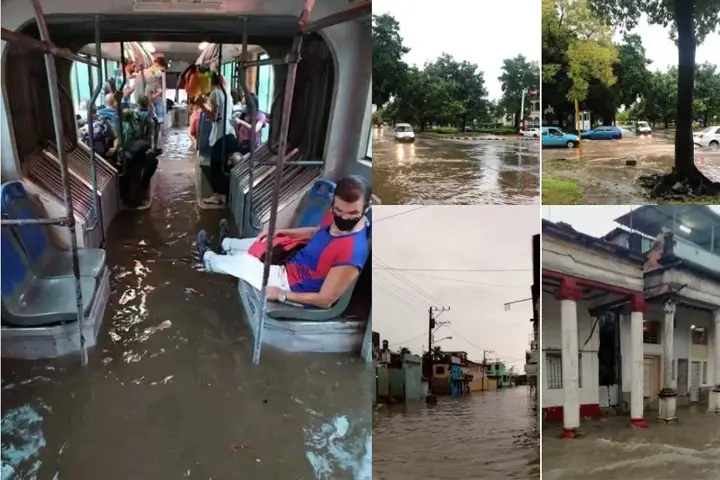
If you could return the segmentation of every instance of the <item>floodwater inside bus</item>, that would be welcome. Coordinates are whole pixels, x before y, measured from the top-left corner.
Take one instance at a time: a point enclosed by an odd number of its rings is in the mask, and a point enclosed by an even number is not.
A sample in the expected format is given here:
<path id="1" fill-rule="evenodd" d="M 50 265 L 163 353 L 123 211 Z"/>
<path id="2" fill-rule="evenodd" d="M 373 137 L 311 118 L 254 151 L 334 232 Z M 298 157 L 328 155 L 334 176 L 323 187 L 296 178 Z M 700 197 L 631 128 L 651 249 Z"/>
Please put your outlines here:
<path id="1" fill-rule="evenodd" d="M 79 38 L 67 24 L 52 33 L 55 44 L 69 46 L 98 66 L 56 58 L 65 151 L 74 210 L 87 315 L 83 338 L 88 348 L 88 365 L 80 365 L 78 344 L 68 332 L 78 330 L 77 321 L 65 319 L 51 297 L 73 296 L 74 288 L 61 283 L 68 279 L 68 228 L 37 225 L 3 228 L 3 267 L 2 478 L 360 478 L 370 478 L 370 377 L 359 347 L 370 318 L 370 271 L 363 269 L 344 309 L 327 318 L 327 325 L 357 325 L 351 339 L 357 347 L 341 353 L 325 346 L 334 336 L 317 349 L 283 348 L 284 336 L 263 347 L 259 365 L 254 365 L 253 299 L 243 299 L 236 278 L 206 272 L 194 248 L 197 231 L 207 229 L 215 246 L 220 219 L 228 219 L 232 236 L 253 237 L 271 221 L 275 175 L 279 175 L 277 228 L 315 221 L 329 206 L 326 172 L 348 171 L 342 160 L 328 158 L 325 151 L 338 87 L 335 58 L 320 34 L 303 37 L 291 102 L 285 102 L 288 66 L 269 60 L 286 58 L 294 39 L 250 35 L 244 51 L 240 32 L 216 39 L 186 24 L 166 36 L 126 38 L 118 21 L 98 45 Z M 58 150 L 44 56 L 7 44 L 4 54 L 3 87 L 17 168 L 15 181 L 2 183 L 3 218 L 62 217 L 61 154 Z M 256 111 L 268 114 L 250 165 L 247 154 L 228 168 L 230 199 L 224 208 L 201 202 L 210 189 L 208 153 L 202 148 L 210 129 L 201 119 L 197 143 L 189 135 L 191 112 L 182 74 L 197 62 L 212 69 L 214 62 L 230 88 L 234 114 L 251 113 L 246 93 L 255 93 Z M 121 164 L 99 154 L 103 129 L 90 128 L 88 109 L 97 122 L 104 110 L 118 110 L 123 123 L 126 110 L 144 110 L 135 98 L 124 99 L 122 89 L 131 83 L 132 70 L 121 67 L 151 68 L 161 56 L 164 71 L 157 76 L 162 95 L 148 107 L 155 115 L 151 150 L 158 162 L 144 199 L 134 202 L 124 197 L 123 177 L 134 178 Z M 279 173 L 274 164 L 280 140 L 282 113 L 291 105 L 287 139 L 288 163 Z M 314 342 L 323 321 L 294 320 L 292 312 L 266 327 L 299 332 L 312 322 Z M 6 251 L 24 275 L 6 301 L 6 275 L 19 275 L 6 269 Z M 50 309 L 23 318 L 22 294 Z M 92 174 L 91 150 L 95 151 L 95 180 Z M 322 185 L 324 194 L 312 195 Z"/>

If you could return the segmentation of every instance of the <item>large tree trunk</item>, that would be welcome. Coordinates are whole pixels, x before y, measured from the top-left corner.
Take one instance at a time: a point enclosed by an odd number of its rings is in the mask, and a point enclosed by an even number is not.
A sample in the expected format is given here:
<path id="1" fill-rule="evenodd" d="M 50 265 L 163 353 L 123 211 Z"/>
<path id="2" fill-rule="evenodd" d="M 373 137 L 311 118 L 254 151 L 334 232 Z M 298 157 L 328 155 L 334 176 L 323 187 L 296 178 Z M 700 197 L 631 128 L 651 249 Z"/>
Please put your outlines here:
<path id="1" fill-rule="evenodd" d="M 675 140 L 675 167 L 678 173 L 684 177 L 695 178 L 701 175 L 694 162 L 694 148 L 692 136 L 692 121 L 694 78 L 695 68 L 696 46 L 694 16 L 694 1 L 682 0 L 674 0 L 675 11 L 678 39 L 678 83 L 676 129 Z"/>

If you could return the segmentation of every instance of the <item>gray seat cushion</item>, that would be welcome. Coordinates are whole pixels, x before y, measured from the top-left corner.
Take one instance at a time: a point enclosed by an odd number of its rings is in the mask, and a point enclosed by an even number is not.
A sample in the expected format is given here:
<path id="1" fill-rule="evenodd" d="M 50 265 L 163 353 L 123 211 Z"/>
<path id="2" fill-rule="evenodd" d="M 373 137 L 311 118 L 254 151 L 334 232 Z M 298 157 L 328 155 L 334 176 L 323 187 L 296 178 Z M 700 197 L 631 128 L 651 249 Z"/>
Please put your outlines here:
<path id="1" fill-rule="evenodd" d="M 72 251 L 50 248 L 50 255 L 45 255 L 43 261 L 33 266 L 34 273 L 39 277 L 50 278 L 73 276 Z M 103 273 L 106 261 L 106 252 L 102 249 L 94 249 L 84 248 L 78 250 L 78 257 L 81 276 L 86 276 L 96 278 L 100 278 L 101 274 Z"/>
<path id="2" fill-rule="evenodd" d="M 278 320 L 286 319 L 289 320 L 296 320 L 315 321 L 320 322 L 338 318 L 342 315 L 350 302 L 357 281 L 357 277 L 347 288 L 346 290 L 336 303 L 330 309 L 324 309 L 311 306 L 303 306 L 271 301 L 267 302 L 267 312 L 268 316 Z"/>
<path id="3" fill-rule="evenodd" d="M 37 278 L 30 282 L 15 302 L 3 304 L 6 315 L 2 317 L 3 323 L 24 327 L 33 327 L 76 320 L 77 315 L 75 279 L 71 277 L 48 279 Z M 84 315 L 88 315 L 93 304 L 96 285 L 96 279 L 89 277 L 81 277 L 81 285 Z"/>

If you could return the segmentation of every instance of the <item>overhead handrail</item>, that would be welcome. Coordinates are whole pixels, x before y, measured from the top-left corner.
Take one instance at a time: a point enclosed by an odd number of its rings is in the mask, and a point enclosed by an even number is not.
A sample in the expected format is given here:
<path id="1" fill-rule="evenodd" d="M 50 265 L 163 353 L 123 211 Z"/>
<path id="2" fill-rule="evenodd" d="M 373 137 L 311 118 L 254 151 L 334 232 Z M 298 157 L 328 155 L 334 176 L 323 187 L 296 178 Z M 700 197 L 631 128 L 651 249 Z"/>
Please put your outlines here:
<path id="1" fill-rule="evenodd" d="M 93 201 L 92 206 L 92 215 L 90 224 L 85 227 L 85 231 L 91 231 L 95 229 L 99 222 L 100 217 L 99 198 L 97 190 L 97 175 L 95 154 L 94 141 L 93 114 L 93 108 L 103 88 L 103 81 L 102 66 L 98 65 L 96 74 L 97 84 L 93 90 L 92 83 L 92 75 L 88 74 L 90 87 L 92 92 L 87 111 L 87 124 L 90 147 L 90 158 L 91 188 Z M 100 23 L 100 15 L 95 15 L 95 52 L 97 61 L 101 62 Z M 101 228 L 103 237 L 104 242 L 104 229 Z"/>
<path id="2" fill-rule="evenodd" d="M 318 31 L 335 25 L 367 16 L 372 14 L 372 0 L 363 0 L 342 10 L 300 26 L 301 33 L 309 33 Z"/>
<path id="3" fill-rule="evenodd" d="M 94 66 L 99 65 L 90 59 L 77 54 L 66 48 L 58 47 L 48 41 L 42 40 L 38 40 L 32 37 L 1 27 L 0 33 L 1 39 L 25 48 L 29 50 L 33 50 L 63 58 L 73 61 Z"/>
<path id="4" fill-rule="evenodd" d="M 124 92 L 127 80 L 126 66 L 125 64 L 126 60 L 125 53 L 125 43 L 120 41 L 121 73 L 122 71 L 122 82 L 119 90 L 120 94 L 120 100 L 117 101 L 118 123 L 119 130 L 117 134 L 120 140 L 120 149 L 121 151 L 124 144 L 124 140 L 122 128 L 122 102 L 124 98 Z M 119 161 L 121 168 L 121 174 L 125 172 L 122 167 L 124 163 L 121 155 Z"/>
<path id="5" fill-rule="evenodd" d="M 258 326 L 253 353 L 253 362 L 258 365 L 260 358 L 263 332 L 267 310 L 267 287 L 271 265 L 271 255 L 276 228 L 282 177 L 281 173 L 283 169 L 287 150 L 287 140 L 297 67 L 300 59 L 299 53 L 302 45 L 302 36 L 296 36 L 291 51 L 298 54 L 291 56 L 286 77 L 279 140 L 279 148 L 276 158 L 276 166 L 269 221 L 261 293 L 261 306 Z"/>
<path id="6" fill-rule="evenodd" d="M 96 66 L 97 64 L 76 55 L 68 55 L 66 49 L 60 49 L 52 43 L 46 21 L 39 0 L 32 0 L 35 18 L 41 38 L 40 42 L 28 36 L 17 34 L 6 36 L 4 27 L 2 30 L 3 40 L 20 44 L 32 45 L 45 53 L 45 62 L 54 127 L 59 160 L 65 207 L 65 217 L 50 219 L 27 219 L 22 222 L 15 220 L 2 219 L 2 225 L 65 225 L 69 228 L 73 270 L 75 281 L 77 317 L 80 340 L 81 363 L 84 367 L 88 362 L 87 348 L 84 333 L 84 313 L 79 262 L 75 220 L 69 182 L 69 172 L 61 111 L 60 91 L 55 60 L 55 55 L 72 60 Z"/>

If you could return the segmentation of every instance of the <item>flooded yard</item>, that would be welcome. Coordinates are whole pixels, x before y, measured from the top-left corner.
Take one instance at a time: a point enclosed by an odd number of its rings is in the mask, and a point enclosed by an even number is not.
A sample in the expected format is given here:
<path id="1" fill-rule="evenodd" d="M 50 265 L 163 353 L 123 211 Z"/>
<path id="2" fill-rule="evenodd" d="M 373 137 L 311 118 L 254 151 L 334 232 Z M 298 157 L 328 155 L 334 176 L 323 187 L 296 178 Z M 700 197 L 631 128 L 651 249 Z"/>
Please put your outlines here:
<path id="1" fill-rule="evenodd" d="M 244 319 L 234 279 L 204 272 L 194 251 L 194 240 L 199 228 L 215 232 L 218 220 L 229 212 L 199 210 L 196 200 L 190 144 L 184 129 L 169 131 L 158 173 L 158 187 L 150 210 L 121 213 L 112 226 L 106 247 L 113 288 L 96 348 L 89 351 L 89 366 L 82 368 L 78 354 L 51 361 L 2 361 L 2 480 L 171 479 L 233 480 L 238 478 L 329 479 L 368 479 L 370 474 L 371 407 L 369 376 L 364 360 L 346 355 L 289 354 L 265 347 L 259 367 L 252 364 L 252 334 Z"/>
<path id="2" fill-rule="evenodd" d="M 636 182 L 639 177 L 652 174 L 669 172 L 674 165 L 674 140 L 672 136 L 663 133 L 647 137 L 630 137 L 615 141 L 583 141 L 582 148 L 568 149 L 542 149 L 543 174 L 547 178 L 569 181 L 576 185 L 581 199 L 577 203 L 594 205 L 601 204 L 647 204 L 646 193 L 636 186 Z M 709 178 L 715 181 L 720 181 L 720 151 L 695 148 L 695 161 L 698 168 Z"/>
<path id="3" fill-rule="evenodd" d="M 520 479 L 527 480 L 539 478 L 539 448 L 537 412 L 534 399 L 527 386 L 496 391 L 478 392 L 461 398 L 439 397 L 437 405 L 414 404 L 403 406 L 379 407 L 373 416 L 373 479 L 388 480 Z"/>
<path id="4" fill-rule="evenodd" d="M 663 424 L 651 418 L 656 412 L 646 412 L 646 419 L 651 427 L 647 429 L 630 428 L 628 417 L 611 417 L 582 423 L 581 428 L 582 437 L 570 440 L 558 438 L 562 427 L 554 425 L 543 429 L 543 457 L 542 480 L 602 480 L 626 478 L 636 480 L 718 480 L 720 470 L 720 417 L 707 412 L 707 405 L 699 405 L 694 407 L 678 409 L 679 422 L 671 425 Z"/>
<path id="5" fill-rule="evenodd" d="M 373 133 L 373 193 L 379 197 L 384 204 L 400 205 L 405 204 L 535 204 L 539 202 L 539 147 L 537 141 L 519 141 L 513 138 L 490 140 L 454 140 L 418 133 L 414 143 L 400 143 L 395 141 L 391 130 L 374 128 Z"/>

